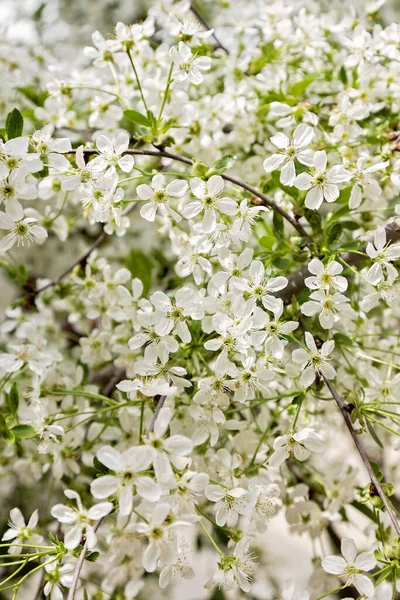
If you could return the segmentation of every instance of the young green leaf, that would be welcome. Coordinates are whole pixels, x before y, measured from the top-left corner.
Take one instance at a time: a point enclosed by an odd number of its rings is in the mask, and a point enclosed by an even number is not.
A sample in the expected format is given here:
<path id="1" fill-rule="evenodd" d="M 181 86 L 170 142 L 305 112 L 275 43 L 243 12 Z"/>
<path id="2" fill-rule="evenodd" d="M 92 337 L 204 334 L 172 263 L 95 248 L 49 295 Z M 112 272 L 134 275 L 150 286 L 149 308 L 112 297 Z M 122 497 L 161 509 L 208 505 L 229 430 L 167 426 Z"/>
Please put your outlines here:
<path id="1" fill-rule="evenodd" d="M 229 154 L 222 157 L 213 163 L 207 173 L 207 177 L 210 177 L 211 175 L 220 174 L 229 169 L 234 165 L 237 159 L 238 158 L 234 155 Z"/>
<path id="2" fill-rule="evenodd" d="M 150 128 L 152 124 L 152 121 L 148 117 L 137 111 L 130 109 L 129 110 L 125 110 L 123 114 L 126 119 L 136 124 L 144 126 Z"/>
<path id="3" fill-rule="evenodd" d="M 7 138 L 8 140 L 13 139 L 22 135 L 24 122 L 23 117 L 19 110 L 15 107 L 7 116 L 5 126 Z"/>
<path id="4" fill-rule="evenodd" d="M 7 397 L 7 400 L 11 415 L 15 418 L 17 414 L 19 403 L 19 394 L 17 384 L 18 383 L 14 382 Z"/>
<path id="5" fill-rule="evenodd" d="M 22 425 L 17 425 L 10 430 L 12 434 L 13 434 L 15 438 L 23 439 L 27 439 L 32 438 L 36 436 L 36 432 L 34 428 L 33 427 L 29 425 L 21 424 Z"/>

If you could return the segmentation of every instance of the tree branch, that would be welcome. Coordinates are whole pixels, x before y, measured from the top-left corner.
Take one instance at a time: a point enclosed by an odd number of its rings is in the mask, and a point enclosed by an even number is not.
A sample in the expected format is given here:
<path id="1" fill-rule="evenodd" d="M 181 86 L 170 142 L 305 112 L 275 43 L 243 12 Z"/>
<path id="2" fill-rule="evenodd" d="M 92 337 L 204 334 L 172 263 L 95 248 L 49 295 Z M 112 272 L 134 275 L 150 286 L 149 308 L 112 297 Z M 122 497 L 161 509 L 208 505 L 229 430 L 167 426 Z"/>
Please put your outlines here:
<path id="1" fill-rule="evenodd" d="M 72 581 L 71 586 L 68 593 L 67 600 L 74 600 L 75 594 L 77 587 L 79 579 L 80 573 L 82 569 L 85 557 L 88 550 L 88 541 L 86 540 L 80 555 L 74 572 Z M 96 521 L 93 527 L 93 531 L 96 532 L 100 526 L 104 518 L 103 517 Z"/>
<path id="2" fill-rule="evenodd" d="M 166 395 L 159 395 L 155 397 L 159 400 L 158 401 L 155 411 L 152 416 L 151 420 L 147 428 L 147 433 L 154 431 L 154 428 L 155 422 L 160 411 L 164 404 L 166 399 Z"/>
<path id="3" fill-rule="evenodd" d="M 194 1 L 192 0 L 191 5 L 191 10 L 192 12 L 200 23 L 202 24 L 205 29 L 209 31 L 209 30 L 213 29 L 213 33 L 212 36 L 214 39 L 216 43 L 217 47 L 224 51 L 227 55 L 229 55 L 229 51 L 228 50 L 221 42 L 214 32 L 214 29 L 210 27 L 209 26 L 205 20 L 199 13 L 197 9 L 196 9 L 194 5 Z"/>
<path id="4" fill-rule="evenodd" d="M 343 400 L 329 380 L 322 376 L 328 388 L 336 402 L 339 408 L 346 425 L 352 437 L 353 441 L 364 464 L 376 492 L 380 498 L 387 511 L 389 517 L 397 534 L 400 535 L 400 526 L 394 511 L 370 463 L 368 456 L 359 436 L 355 432 L 350 416 Z"/>
<path id="5" fill-rule="evenodd" d="M 293 226 L 301 236 L 306 238 L 309 242 L 313 241 L 311 236 L 307 232 L 300 223 L 273 200 L 268 197 L 257 189 L 236 178 L 223 173 L 221 177 L 225 180 L 249 192 L 262 201 L 262 205 L 268 207 L 278 213 L 288 222 Z M 128 149 L 124 154 L 144 156 L 152 156 L 160 158 L 168 158 L 175 161 L 190 165 L 195 164 L 195 161 L 183 156 L 171 153 L 163 149 L 155 150 L 157 151 L 149 150 Z M 97 155 L 98 151 L 94 149 L 84 149 L 83 151 L 86 156 Z M 65 154 L 75 154 L 77 150 L 73 150 Z"/>
<path id="6" fill-rule="evenodd" d="M 306 265 L 288 278 L 289 281 L 288 286 L 279 292 L 275 293 L 275 296 L 279 297 L 285 302 L 290 302 L 293 297 L 298 295 L 305 288 L 305 279 L 311 275 Z M 396 218 L 385 225 L 386 236 L 387 242 L 395 242 L 400 240 L 400 218 Z M 348 264 L 353 265 L 358 264 L 367 258 L 361 254 L 353 252 L 346 252 L 339 257 Z M 371 230 L 365 235 L 364 239 L 366 243 L 361 252 L 365 252 L 367 243 L 369 242 L 373 242 L 375 233 L 376 230 Z"/>

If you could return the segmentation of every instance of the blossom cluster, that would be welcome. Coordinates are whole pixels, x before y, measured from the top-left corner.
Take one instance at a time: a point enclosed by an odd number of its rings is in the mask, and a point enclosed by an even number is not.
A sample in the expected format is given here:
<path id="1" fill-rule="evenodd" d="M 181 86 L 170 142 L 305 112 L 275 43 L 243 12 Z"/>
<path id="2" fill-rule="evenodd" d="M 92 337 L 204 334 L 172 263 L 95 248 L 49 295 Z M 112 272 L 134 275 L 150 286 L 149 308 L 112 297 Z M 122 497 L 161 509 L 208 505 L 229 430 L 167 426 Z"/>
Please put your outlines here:
<path id="1" fill-rule="evenodd" d="M 12 70 L 5 47 L 0 47 L 0 69 L 4 69 L 4 127 L 0 132 L 0 265 L 14 294 L 0 325 L 0 438 L 4 448 L 0 471 L 5 483 L 0 492 L 10 523 L 1 530 L 5 574 L 0 591 L 20 598 L 37 572 L 41 572 L 36 598 L 110 600 L 183 595 L 182 581 L 200 577 L 208 598 L 319 599 L 352 585 L 362 598 L 395 597 L 400 555 L 400 526 L 396 514 L 400 388 L 399 334 L 400 184 L 399 134 L 400 24 L 384 25 L 378 11 L 383 2 L 370 3 L 357 15 L 334 3 L 326 12 L 310 1 L 205 2 L 200 15 L 189 0 L 152 2 L 145 20 L 129 25 L 119 22 L 110 36 L 97 31 L 73 64 L 43 50 L 39 68 L 35 66 L 35 48 L 22 47 Z M 274 522 L 313 542 L 311 580 L 276 582 L 268 557 L 275 551 L 269 534 Z M 362 530 L 360 553 L 351 535 L 354 526 Z"/>

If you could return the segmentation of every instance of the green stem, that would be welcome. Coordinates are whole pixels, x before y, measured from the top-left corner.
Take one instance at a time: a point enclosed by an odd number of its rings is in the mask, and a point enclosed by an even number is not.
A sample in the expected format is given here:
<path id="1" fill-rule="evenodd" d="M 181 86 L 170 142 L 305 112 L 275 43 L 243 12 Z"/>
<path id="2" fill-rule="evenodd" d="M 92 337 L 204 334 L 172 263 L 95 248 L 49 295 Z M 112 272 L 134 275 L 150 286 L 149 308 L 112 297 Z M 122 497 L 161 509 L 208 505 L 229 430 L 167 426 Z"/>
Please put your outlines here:
<path id="1" fill-rule="evenodd" d="M 145 107 L 147 114 L 151 113 L 150 112 L 147 105 L 143 92 L 141 85 L 136 68 L 133 61 L 131 54 L 129 49 L 128 48 L 127 53 L 127 54 L 129 58 L 136 80 L 141 98 Z"/>
<path id="2" fill-rule="evenodd" d="M 215 549 L 219 554 L 221 557 L 225 557 L 225 553 L 221 550 L 215 541 L 207 530 L 202 521 L 200 519 L 199 523 L 204 532 Z"/>
<path id="3" fill-rule="evenodd" d="M 321 600 L 326 597 L 332 594 L 333 594 L 337 593 L 343 589 L 343 587 L 339 587 L 324 594 L 315 599 L 316 600 Z"/>
<path id="4" fill-rule="evenodd" d="M 140 413 L 139 432 L 139 444 L 140 446 L 143 442 L 142 438 L 143 436 L 144 415 L 144 411 L 145 403 L 143 400 L 142 403 Z"/>
<path id="5" fill-rule="evenodd" d="M 165 105 L 167 98 L 169 88 L 172 82 L 172 73 L 174 64 L 172 61 L 170 68 L 167 80 L 167 82 L 163 97 L 162 104 L 161 104 L 158 116 L 158 122 L 161 119 Z"/>

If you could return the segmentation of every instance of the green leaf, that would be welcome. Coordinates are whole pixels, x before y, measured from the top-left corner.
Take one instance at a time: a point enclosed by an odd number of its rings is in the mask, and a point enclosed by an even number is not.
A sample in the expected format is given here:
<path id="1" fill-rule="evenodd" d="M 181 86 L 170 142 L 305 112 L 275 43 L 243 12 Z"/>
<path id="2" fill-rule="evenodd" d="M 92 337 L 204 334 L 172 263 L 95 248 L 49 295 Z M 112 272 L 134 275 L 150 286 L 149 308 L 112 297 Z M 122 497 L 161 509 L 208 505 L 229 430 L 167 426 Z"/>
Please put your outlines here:
<path id="1" fill-rule="evenodd" d="M 283 218 L 281 214 L 275 211 L 274 210 L 273 217 L 273 226 L 274 230 L 278 237 L 283 238 L 284 236 L 284 223 Z"/>
<path id="2" fill-rule="evenodd" d="M 321 227 L 322 219 L 320 214 L 318 211 L 305 208 L 304 211 L 304 216 L 311 226 L 314 231 L 318 231 L 319 232 L 321 231 Z"/>
<path id="3" fill-rule="evenodd" d="M 267 236 L 262 236 L 259 240 L 259 244 L 264 248 L 269 251 L 272 251 L 273 247 L 276 242 L 276 238 L 274 236 L 266 235 Z"/>
<path id="4" fill-rule="evenodd" d="M 110 470 L 98 460 L 99 459 L 95 456 L 93 459 L 93 465 L 95 469 L 96 473 L 96 474 L 100 474 L 107 475 L 110 473 Z"/>
<path id="5" fill-rule="evenodd" d="M 371 436 L 379 447 L 382 449 L 384 449 L 384 447 L 375 430 L 371 423 L 367 420 L 366 422 L 368 430 L 371 435 Z"/>
<path id="6" fill-rule="evenodd" d="M 328 227 L 328 228 L 326 232 L 326 239 L 328 246 L 329 246 L 336 242 L 340 237 L 342 233 L 343 229 L 342 225 L 339 223 L 335 223 Z"/>
<path id="7" fill-rule="evenodd" d="M 143 252 L 133 248 L 125 260 L 125 265 L 129 270 L 133 277 L 139 278 L 143 284 L 143 296 L 146 296 L 150 290 L 152 282 L 152 275 L 153 263 L 149 257 Z"/>
<path id="8" fill-rule="evenodd" d="M 24 121 L 22 115 L 18 109 L 14 108 L 7 116 L 5 125 L 6 133 L 8 140 L 13 139 L 22 135 Z"/>
<path id="9" fill-rule="evenodd" d="M 125 110 L 123 114 L 126 119 L 136 124 L 137 124 L 150 128 L 152 124 L 152 123 L 151 119 L 139 112 L 131 109 L 127 110 Z"/>
<path id="10" fill-rule="evenodd" d="M 237 159 L 236 155 L 227 154 L 229 155 L 225 155 L 213 163 L 207 173 L 207 177 L 216 174 L 221 174 L 225 171 L 229 169 L 233 166 Z"/>
<path id="11" fill-rule="evenodd" d="M 42 90 L 36 90 L 35 88 L 27 86 L 17 87 L 16 89 L 35 105 L 40 107 L 44 106 L 45 101 L 49 96 L 49 92 Z"/>
<path id="12" fill-rule="evenodd" d="M 369 461 L 372 468 L 379 482 L 383 479 L 383 474 L 379 466 L 376 462 L 372 461 Z"/>
<path id="13" fill-rule="evenodd" d="M 15 438 L 22 439 L 27 439 L 31 438 L 36 437 L 36 432 L 34 428 L 29 425 L 25 425 L 21 424 L 23 425 L 19 425 L 12 427 L 11 431 Z"/>
<path id="14" fill-rule="evenodd" d="M 99 556 L 99 552 L 95 551 L 96 552 L 87 552 L 85 556 L 85 560 L 91 562 L 96 562 Z"/>
<path id="15" fill-rule="evenodd" d="M 0 412 L 0 436 L 2 437 L 3 441 L 9 444 L 14 443 L 15 439 L 14 435 L 13 434 L 9 429 L 3 415 Z"/>
<path id="16" fill-rule="evenodd" d="M 340 222 L 343 228 L 343 229 L 347 229 L 352 231 L 356 230 L 360 228 L 360 224 L 357 221 L 353 220 L 345 220 L 347 221 L 342 221 Z"/>
<path id="17" fill-rule="evenodd" d="M 363 247 L 365 243 L 361 240 L 352 240 L 341 245 L 340 247 L 340 251 L 346 251 L 361 250 Z"/>
<path id="18" fill-rule="evenodd" d="M 293 84 L 289 87 L 288 94 L 297 97 L 303 95 L 306 90 L 309 86 L 313 82 L 320 77 L 320 73 L 311 73 L 306 75 L 303 79 Z"/>
<path id="19" fill-rule="evenodd" d="M 15 417 L 17 413 L 19 404 L 19 395 L 18 388 L 16 382 L 14 382 L 7 397 L 7 400 L 10 411 L 12 416 Z"/>
<path id="20" fill-rule="evenodd" d="M 209 170 L 206 164 L 202 162 L 194 162 L 192 168 L 192 173 L 193 175 L 202 179 L 206 179 Z"/>

